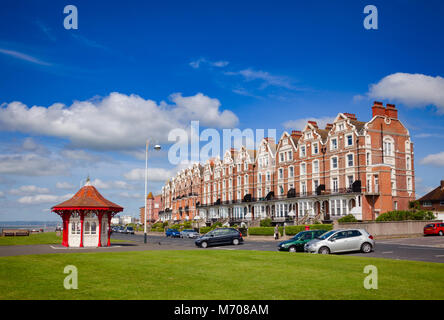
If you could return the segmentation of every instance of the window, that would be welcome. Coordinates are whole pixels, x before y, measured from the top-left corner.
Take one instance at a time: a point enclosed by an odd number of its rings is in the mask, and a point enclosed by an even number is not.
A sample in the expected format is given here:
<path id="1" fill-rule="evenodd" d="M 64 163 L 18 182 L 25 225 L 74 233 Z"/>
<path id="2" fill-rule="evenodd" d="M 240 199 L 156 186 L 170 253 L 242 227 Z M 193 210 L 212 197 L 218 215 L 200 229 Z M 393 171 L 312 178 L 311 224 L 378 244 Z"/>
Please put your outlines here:
<path id="1" fill-rule="evenodd" d="M 338 167 L 338 158 L 336 157 L 332 157 L 331 160 L 331 165 L 332 169 L 337 169 Z"/>
<path id="2" fill-rule="evenodd" d="M 262 183 L 262 176 L 259 172 L 258 177 L 258 182 L 261 183 Z"/>
<path id="3" fill-rule="evenodd" d="M 283 179 L 283 168 L 279 168 L 279 172 L 278 170 L 279 174 L 279 179 Z"/>
<path id="4" fill-rule="evenodd" d="M 398 210 L 398 202 L 396 201 L 394 201 L 394 210 Z"/>
<path id="5" fill-rule="evenodd" d="M 393 156 L 394 150 L 393 142 L 385 138 L 383 146 L 384 152 L 384 156 Z"/>
<path id="6" fill-rule="evenodd" d="M 245 175 L 244 178 L 244 184 L 247 185 L 248 185 L 248 175 Z"/>
<path id="7" fill-rule="evenodd" d="M 319 152 L 319 144 L 317 143 L 313 143 L 312 148 L 312 153 L 314 154 L 318 154 Z"/>
<path id="8" fill-rule="evenodd" d="M 306 165 L 305 163 L 301 163 L 300 168 L 301 173 L 300 171 L 301 176 L 302 175 L 305 175 L 306 173 Z"/>
<path id="9" fill-rule="evenodd" d="M 332 138 L 331 141 L 331 150 L 337 150 L 338 146 L 338 143 L 337 138 Z"/>
<path id="10" fill-rule="evenodd" d="M 271 177 L 270 172 L 267 172 L 266 175 L 266 181 L 271 181 Z"/>
<path id="11" fill-rule="evenodd" d="M 313 173 L 319 173 L 319 162 L 320 161 L 317 160 L 313 161 Z"/>
<path id="12" fill-rule="evenodd" d="M 334 192 L 338 192 L 338 178 L 336 177 L 334 178 L 332 178 L 332 191 Z"/>
<path id="13" fill-rule="evenodd" d="M 423 201 L 423 206 L 426 207 L 431 207 L 432 206 L 432 202 L 430 201 Z"/>
<path id="14" fill-rule="evenodd" d="M 288 151 L 288 160 L 291 161 L 293 157 L 292 156 L 293 152 L 292 154 L 292 151 Z"/>
<path id="15" fill-rule="evenodd" d="M 345 129 L 345 125 L 342 123 L 338 125 L 338 130 L 341 131 Z"/>
<path id="16" fill-rule="evenodd" d="M 353 136 L 354 135 L 350 134 L 346 136 L 346 146 L 352 146 L 353 144 Z"/>
<path id="17" fill-rule="evenodd" d="M 319 180 L 314 180 L 313 182 L 314 190 L 316 190 L 319 186 Z"/>
<path id="18" fill-rule="evenodd" d="M 348 187 L 351 188 L 354 180 L 352 175 L 350 175 L 347 177 L 348 181 Z"/>
<path id="19" fill-rule="evenodd" d="M 368 152 L 366 154 L 366 163 L 367 165 L 371 165 L 371 154 L 372 153 Z"/>
<path id="20" fill-rule="evenodd" d="M 407 170 L 411 170 L 411 161 L 409 156 L 407 156 L 406 159 L 406 168 Z"/>
<path id="21" fill-rule="evenodd" d="M 353 162 L 353 154 L 348 154 L 347 157 L 347 166 L 349 167 L 353 167 L 354 163 Z"/>
<path id="22" fill-rule="evenodd" d="M 280 162 L 284 162 L 284 154 L 282 151 L 280 154 Z"/>
<path id="23" fill-rule="evenodd" d="M 306 155 L 306 148 L 305 146 L 301 146 L 300 149 L 300 155 L 301 157 L 305 157 Z"/>
<path id="24" fill-rule="evenodd" d="M 289 176 L 290 178 L 294 177 L 294 168 L 295 167 L 291 166 L 289 168 Z"/>
<path id="25" fill-rule="evenodd" d="M 304 195 L 306 194 L 306 184 L 305 182 L 301 182 L 301 194 Z"/>

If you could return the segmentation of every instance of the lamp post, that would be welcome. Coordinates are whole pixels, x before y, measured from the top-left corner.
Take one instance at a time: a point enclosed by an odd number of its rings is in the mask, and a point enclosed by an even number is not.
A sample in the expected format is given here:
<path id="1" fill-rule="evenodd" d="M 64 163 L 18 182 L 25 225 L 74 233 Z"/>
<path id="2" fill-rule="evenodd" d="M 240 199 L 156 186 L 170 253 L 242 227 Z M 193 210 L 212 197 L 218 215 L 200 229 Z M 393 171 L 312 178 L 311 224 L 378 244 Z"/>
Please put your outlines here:
<path id="1" fill-rule="evenodd" d="M 148 150 L 149 142 L 147 139 L 146 144 L 146 154 L 145 173 L 145 197 L 144 216 L 144 242 L 146 245 L 147 241 L 147 233 L 146 224 L 147 218 L 146 220 L 147 212 L 147 189 L 148 169 Z M 155 150 L 159 150 L 161 149 L 160 145 L 155 145 L 154 148 Z M 150 222 L 151 220 L 151 209 L 150 211 Z"/>

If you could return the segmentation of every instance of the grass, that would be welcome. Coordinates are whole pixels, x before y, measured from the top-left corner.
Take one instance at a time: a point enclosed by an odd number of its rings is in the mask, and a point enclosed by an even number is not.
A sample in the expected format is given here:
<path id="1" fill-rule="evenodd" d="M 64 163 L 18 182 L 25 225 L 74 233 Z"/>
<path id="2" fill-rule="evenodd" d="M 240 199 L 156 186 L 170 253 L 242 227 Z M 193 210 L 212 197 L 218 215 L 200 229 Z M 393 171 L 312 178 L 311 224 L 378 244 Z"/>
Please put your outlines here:
<path id="1" fill-rule="evenodd" d="M 28 236 L 4 236 L 0 237 L 0 246 L 23 245 L 49 244 L 61 244 L 62 240 L 62 236 L 57 236 L 55 232 L 47 232 L 43 233 L 39 233 L 31 234 Z M 111 243 L 120 242 L 133 242 L 128 240 L 121 240 L 111 239 Z"/>
<path id="2" fill-rule="evenodd" d="M 160 251 L 149 251 L 33 255 L 0 258 L 0 299 L 202 299 L 355 299 L 444 299 L 444 264 L 332 255 L 291 254 L 279 252 L 251 251 L 202 250 Z M 378 290 L 366 290 L 363 286 L 364 277 L 363 268 L 370 263 L 378 268 Z M 66 265 L 75 265 L 78 269 L 78 290 L 64 290 L 63 282 L 66 275 L 63 271 Z"/>

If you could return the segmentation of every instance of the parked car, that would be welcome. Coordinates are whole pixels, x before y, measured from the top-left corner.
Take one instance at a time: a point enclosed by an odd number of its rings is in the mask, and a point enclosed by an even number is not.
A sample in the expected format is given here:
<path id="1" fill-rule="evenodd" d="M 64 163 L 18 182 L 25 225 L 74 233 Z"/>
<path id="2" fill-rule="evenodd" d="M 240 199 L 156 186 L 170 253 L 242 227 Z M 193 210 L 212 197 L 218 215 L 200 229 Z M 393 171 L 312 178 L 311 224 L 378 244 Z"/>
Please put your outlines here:
<path id="1" fill-rule="evenodd" d="M 119 233 L 124 233 L 125 232 L 125 228 L 122 226 L 120 226 L 117 231 Z"/>
<path id="2" fill-rule="evenodd" d="M 364 229 L 349 229 L 345 230 L 333 230 L 323 234 L 317 238 L 312 240 L 305 244 L 304 249 L 305 252 L 326 254 L 342 252 L 361 251 L 364 253 L 369 253 L 375 248 L 375 242 L 372 236 Z"/>
<path id="3" fill-rule="evenodd" d="M 134 234 L 134 228 L 129 226 L 125 228 L 124 231 L 125 234 Z"/>
<path id="4" fill-rule="evenodd" d="M 171 228 L 167 229 L 165 233 L 166 235 L 166 237 L 180 237 L 180 232 L 176 229 Z"/>
<path id="5" fill-rule="evenodd" d="M 427 224 L 424 228 L 424 235 L 436 235 L 443 236 L 444 234 L 444 223 L 430 223 L 432 224 Z"/>
<path id="6" fill-rule="evenodd" d="M 279 251 L 290 251 L 288 252 L 304 251 L 304 244 L 327 232 L 326 230 L 311 230 L 309 231 L 303 231 L 298 233 L 292 238 L 283 242 L 279 243 L 278 248 Z"/>
<path id="7" fill-rule="evenodd" d="M 201 235 L 199 233 L 192 229 L 186 229 L 180 232 L 180 237 L 183 238 L 197 238 Z"/>
<path id="8" fill-rule="evenodd" d="M 201 236 L 195 240 L 195 245 L 204 248 L 208 246 L 213 245 L 230 244 L 237 245 L 244 241 L 241 232 L 233 228 L 217 228 Z"/>

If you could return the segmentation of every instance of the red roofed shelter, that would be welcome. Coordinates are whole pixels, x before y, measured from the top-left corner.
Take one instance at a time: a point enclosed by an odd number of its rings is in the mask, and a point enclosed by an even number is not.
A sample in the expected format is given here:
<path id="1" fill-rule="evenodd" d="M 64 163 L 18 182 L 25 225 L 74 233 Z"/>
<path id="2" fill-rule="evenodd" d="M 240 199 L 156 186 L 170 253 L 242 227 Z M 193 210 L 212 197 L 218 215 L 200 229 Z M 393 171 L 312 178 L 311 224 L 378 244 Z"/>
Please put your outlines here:
<path id="1" fill-rule="evenodd" d="M 51 210 L 63 218 L 63 236 L 62 245 L 66 247 L 93 247 L 110 246 L 111 222 L 111 218 L 119 212 L 123 211 L 122 207 L 104 198 L 95 187 L 91 185 L 89 178 L 86 183 L 72 198 L 53 207 Z"/>

